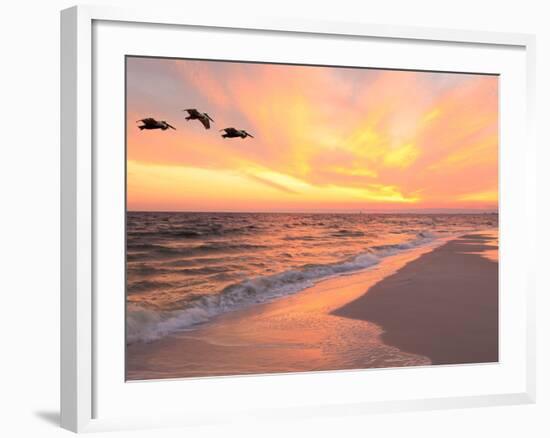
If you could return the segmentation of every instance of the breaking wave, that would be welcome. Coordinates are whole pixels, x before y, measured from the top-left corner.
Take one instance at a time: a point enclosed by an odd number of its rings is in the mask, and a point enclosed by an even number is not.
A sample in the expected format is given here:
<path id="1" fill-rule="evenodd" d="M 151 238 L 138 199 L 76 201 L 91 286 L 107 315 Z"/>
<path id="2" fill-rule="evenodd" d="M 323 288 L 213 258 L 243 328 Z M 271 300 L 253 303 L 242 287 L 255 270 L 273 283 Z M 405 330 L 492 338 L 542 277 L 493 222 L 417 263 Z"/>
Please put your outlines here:
<path id="1" fill-rule="evenodd" d="M 207 321 L 219 315 L 253 305 L 269 302 L 281 297 L 293 294 L 313 285 L 317 282 L 330 277 L 352 273 L 374 266 L 383 258 L 430 243 L 435 239 L 434 235 L 428 232 L 421 232 L 413 239 L 405 243 L 375 246 L 364 252 L 336 263 L 324 264 L 309 264 L 301 267 L 270 275 L 259 276 L 227 286 L 217 293 L 213 294 L 191 296 L 184 303 L 178 302 L 178 308 L 161 310 L 142 307 L 134 303 L 128 303 L 126 317 L 127 343 L 150 342 L 172 333 Z"/>

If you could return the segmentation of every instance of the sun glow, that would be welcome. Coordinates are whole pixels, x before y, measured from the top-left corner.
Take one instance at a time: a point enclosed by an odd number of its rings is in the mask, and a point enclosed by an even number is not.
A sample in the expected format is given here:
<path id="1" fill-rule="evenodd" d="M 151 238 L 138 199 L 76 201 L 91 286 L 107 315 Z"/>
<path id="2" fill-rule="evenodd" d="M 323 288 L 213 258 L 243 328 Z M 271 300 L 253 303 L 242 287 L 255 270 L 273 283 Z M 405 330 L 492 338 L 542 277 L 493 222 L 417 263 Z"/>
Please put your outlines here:
<path id="1" fill-rule="evenodd" d="M 127 104 L 128 208 L 134 210 L 316 211 L 320 209 L 334 211 L 379 209 L 428 208 L 464 209 L 477 208 L 495 209 L 498 201 L 498 79 L 492 76 L 394 71 L 159 59 L 128 58 Z M 148 116 L 167 121 L 176 127 L 175 131 L 139 131 L 134 121 Z M 181 109 L 191 107 L 207 111 L 215 120 L 211 130 L 206 130 L 196 121 L 186 121 Z M 247 129 L 255 138 L 222 139 L 218 130 L 230 126 Z M 156 84 L 154 95 L 150 90 L 152 81 Z"/>

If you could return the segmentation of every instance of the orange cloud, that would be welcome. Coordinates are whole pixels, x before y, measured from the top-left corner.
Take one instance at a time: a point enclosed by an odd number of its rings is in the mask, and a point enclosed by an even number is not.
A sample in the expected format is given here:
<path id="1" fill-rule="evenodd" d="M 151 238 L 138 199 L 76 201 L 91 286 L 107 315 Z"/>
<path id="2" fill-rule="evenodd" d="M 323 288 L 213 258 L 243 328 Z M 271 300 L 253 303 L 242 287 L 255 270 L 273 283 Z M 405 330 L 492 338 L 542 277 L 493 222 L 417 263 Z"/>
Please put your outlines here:
<path id="1" fill-rule="evenodd" d="M 222 204 L 233 210 L 258 208 L 271 209 L 320 208 L 323 204 L 335 209 L 364 208 L 396 208 L 404 204 L 425 208 L 467 208 L 482 201 L 491 208 L 496 207 L 497 197 L 480 195 L 498 192 L 498 77 L 491 76 L 217 62 L 151 59 L 128 65 L 127 151 L 133 170 L 128 176 L 129 208 L 154 209 L 161 198 L 172 209 L 195 209 L 222 202 L 217 195 L 233 184 L 239 188 L 240 198 L 233 193 Z M 168 121 L 177 127 L 177 131 L 138 131 L 134 121 L 148 115 Z M 211 114 L 216 121 L 208 132 L 196 121 L 186 122 L 180 108 L 196 107 Z M 228 126 L 247 129 L 254 134 L 254 139 L 222 139 L 216 130 Z M 194 178 L 177 177 L 178 190 L 161 183 L 163 172 L 173 180 L 178 168 L 184 173 L 193 173 Z M 156 78 L 163 83 L 152 92 L 140 79 Z M 191 191 L 213 199 L 192 202 Z M 208 184 L 212 190 L 197 189 L 196 184 Z"/>

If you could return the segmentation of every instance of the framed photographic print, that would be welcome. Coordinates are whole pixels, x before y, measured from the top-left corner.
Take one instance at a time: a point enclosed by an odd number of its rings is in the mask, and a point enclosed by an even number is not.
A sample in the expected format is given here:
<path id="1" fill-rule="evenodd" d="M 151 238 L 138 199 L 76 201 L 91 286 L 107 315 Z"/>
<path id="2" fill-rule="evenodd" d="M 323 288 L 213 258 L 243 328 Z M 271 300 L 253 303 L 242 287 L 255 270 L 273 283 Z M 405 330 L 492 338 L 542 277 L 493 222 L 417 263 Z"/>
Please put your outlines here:
<path id="1" fill-rule="evenodd" d="M 239 418 L 291 417 L 530 402 L 534 401 L 533 288 L 529 256 L 534 240 L 534 147 L 531 137 L 534 41 L 532 36 L 368 25 L 223 18 L 77 6 L 62 12 L 62 426 L 75 431 L 195 424 Z"/>

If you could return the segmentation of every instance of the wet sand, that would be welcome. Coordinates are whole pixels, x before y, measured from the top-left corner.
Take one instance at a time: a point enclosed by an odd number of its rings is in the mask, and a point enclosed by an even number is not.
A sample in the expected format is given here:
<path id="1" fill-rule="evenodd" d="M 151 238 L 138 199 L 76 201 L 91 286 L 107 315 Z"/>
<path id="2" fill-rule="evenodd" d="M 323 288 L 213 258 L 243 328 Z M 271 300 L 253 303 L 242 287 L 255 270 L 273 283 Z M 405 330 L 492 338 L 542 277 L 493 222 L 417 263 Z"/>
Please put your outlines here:
<path id="1" fill-rule="evenodd" d="M 133 380 L 330 370 L 336 370 L 478 362 L 493 362 L 498 360 L 498 265 L 496 261 L 496 236 L 475 234 L 456 239 L 436 248 L 431 247 L 419 248 L 384 260 L 377 266 L 355 274 L 327 279 L 295 295 L 224 315 L 209 323 L 147 344 L 139 343 L 127 346 L 127 380 Z"/>
<path id="2" fill-rule="evenodd" d="M 498 362 L 498 264 L 495 260 L 497 248 L 488 235 L 471 234 L 449 242 L 405 266 L 394 274 L 373 286 L 366 294 L 335 311 L 334 315 L 377 323 L 383 328 L 382 341 L 403 351 L 428 356 L 433 364 L 452 364 Z"/>

